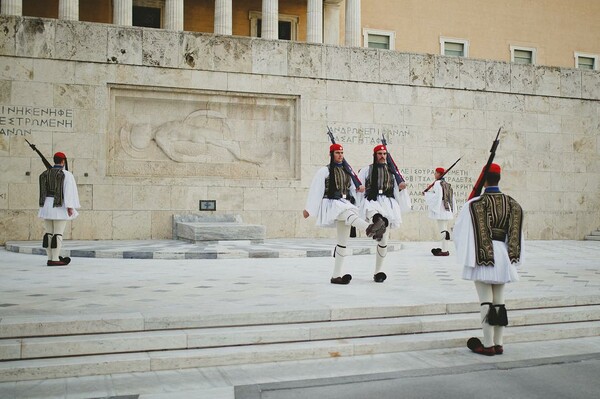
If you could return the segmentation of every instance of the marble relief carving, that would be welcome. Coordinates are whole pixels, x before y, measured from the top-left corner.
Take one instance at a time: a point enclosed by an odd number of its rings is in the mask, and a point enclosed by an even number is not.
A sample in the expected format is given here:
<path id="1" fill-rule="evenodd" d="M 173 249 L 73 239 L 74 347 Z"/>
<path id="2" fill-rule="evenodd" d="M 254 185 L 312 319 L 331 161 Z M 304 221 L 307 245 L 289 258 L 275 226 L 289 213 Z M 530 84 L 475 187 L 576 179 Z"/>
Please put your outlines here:
<path id="1" fill-rule="evenodd" d="M 210 176 L 230 178 L 296 178 L 297 171 L 296 140 L 296 98 L 288 96 L 250 95 L 240 93 L 199 91 L 170 91 L 139 88 L 111 87 L 111 97 L 114 126 L 112 126 L 109 147 L 109 173 L 118 176 Z"/>

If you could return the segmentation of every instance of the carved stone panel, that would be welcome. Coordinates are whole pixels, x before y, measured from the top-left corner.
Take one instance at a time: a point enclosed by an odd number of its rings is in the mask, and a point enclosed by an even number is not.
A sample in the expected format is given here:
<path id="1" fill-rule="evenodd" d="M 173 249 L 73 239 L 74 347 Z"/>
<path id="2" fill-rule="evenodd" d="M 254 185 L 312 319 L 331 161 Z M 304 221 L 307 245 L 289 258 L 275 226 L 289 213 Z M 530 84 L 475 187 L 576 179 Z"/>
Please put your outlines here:
<path id="1" fill-rule="evenodd" d="M 115 176 L 198 177 L 281 179 L 298 179 L 298 168 L 297 98 L 293 96 L 268 95 L 196 90 L 165 89 L 149 87 L 110 86 L 111 109 L 108 160 L 109 174 Z"/>

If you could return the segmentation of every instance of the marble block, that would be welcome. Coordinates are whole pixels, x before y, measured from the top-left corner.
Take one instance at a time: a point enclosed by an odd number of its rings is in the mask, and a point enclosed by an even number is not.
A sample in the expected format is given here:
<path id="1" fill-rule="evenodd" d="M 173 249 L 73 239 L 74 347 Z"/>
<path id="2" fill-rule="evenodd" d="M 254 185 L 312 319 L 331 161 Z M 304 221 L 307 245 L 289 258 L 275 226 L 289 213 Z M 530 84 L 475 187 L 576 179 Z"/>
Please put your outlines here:
<path id="1" fill-rule="evenodd" d="M 36 18 L 35 19 L 25 18 L 17 28 L 15 35 L 15 51 L 18 56 L 47 58 L 53 58 L 55 54 L 55 46 L 56 20 Z"/>
<path id="2" fill-rule="evenodd" d="M 103 24 L 81 24 L 75 21 L 60 20 L 56 22 L 55 37 L 55 52 L 54 54 L 55 58 L 75 61 L 98 62 L 105 62 L 107 58 L 106 54 L 108 37 L 108 26 Z"/>
<path id="3" fill-rule="evenodd" d="M 241 216 L 227 215 L 210 215 L 206 216 L 198 215 L 183 215 L 185 216 L 174 215 L 174 223 L 176 226 L 174 230 L 174 238 L 196 243 L 209 241 L 250 240 L 261 243 L 265 240 L 266 230 L 265 226 L 246 224 L 242 223 Z"/>
<path id="4" fill-rule="evenodd" d="M 110 27 L 108 31 L 108 39 L 107 62 L 111 63 L 128 64 L 138 65 L 142 64 L 142 29 L 138 28 Z"/>

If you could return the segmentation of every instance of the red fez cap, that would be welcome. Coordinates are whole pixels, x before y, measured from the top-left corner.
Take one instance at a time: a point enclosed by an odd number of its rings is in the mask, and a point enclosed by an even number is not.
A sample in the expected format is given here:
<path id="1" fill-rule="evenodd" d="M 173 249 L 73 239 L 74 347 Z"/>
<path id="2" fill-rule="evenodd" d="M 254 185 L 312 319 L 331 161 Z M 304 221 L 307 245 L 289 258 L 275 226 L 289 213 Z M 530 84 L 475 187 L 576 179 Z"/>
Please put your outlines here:
<path id="1" fill-rule="evenodd" d="M 61 159 L 65 159 L 67 158 L 65 154 L 62 152 L 56 152 L 54 155 L 54 157 L 61 158 Z"/>
<path id="2" fill-rule="evenodd" d="M 500 174 L 501 174 L 501 169 L 500 165 L 499 165 L 495 163 L 490 164 L 489 173 Z"/>
<path id="3" fill-rule="evenodd" d="M 331 151 L 329 152 L 339 151 L 343 151 L 343 146 L 340 144 L 331 144 L 329 150 Z"/>
<path id="4" fill-rule="evenodd" d="M 375 153 L 379 151 L 383 151 L 381 150 L 387 151 L 387 149 L 385 145 L 381 144 L 376 146 L 373 148 L 373 153 Z"/>
<path id="5" fill-rule="evenodd" d="M 437 167 L 435 170 L 435 172 L 443 174 L 445 171 L 445 169 L 441 167 Z"/>

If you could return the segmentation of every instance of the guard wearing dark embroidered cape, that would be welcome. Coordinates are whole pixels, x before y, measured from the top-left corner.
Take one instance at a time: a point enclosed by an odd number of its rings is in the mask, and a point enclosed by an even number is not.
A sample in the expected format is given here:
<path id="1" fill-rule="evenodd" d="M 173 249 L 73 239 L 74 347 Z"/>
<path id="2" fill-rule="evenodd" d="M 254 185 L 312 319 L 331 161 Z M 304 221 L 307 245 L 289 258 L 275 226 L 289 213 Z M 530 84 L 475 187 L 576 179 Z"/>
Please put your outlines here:
<path id="1" fill-rule="evenodd" d="M 361 169 L 358 176 L 365 184 L 366 189 L 364 193 L 358 193 L 360 216 L 369 221 L 375 221 L 376 215 L 382 215 L 389 228 L 377 244 L 374 274 L 373 278 L 376 283 L 383 283 L 388 277 L 383 270 L 384 260 L 387 254 L 387 245 L 390 233 L 390 229 L 399 227 L 402 222 L 402 213 L 411 211 L 411 201 L 407 191 L 405 182 L 398 183 L 395 178 L 391 166 L 387 162 L 387 147 L 382 144 L 373 147 L 373 163 Z"/>
<path id="2" fill-rule="evenodd" d="M 522 232 L 523 212 L 517 201 L 501 192 L 498 186 L 502 169 L 498 164 L 492 163 L 484 185 L 485 191 L 481 196 L 473 198 L 464 205 L 457 219 L 454 229 L 454 239 L 457 251 L 457 259 L 463 266 L 463 279 L 474 281 L 481 306 L 480 310 L 483 333 L 483 343 L 477 338 L 469 339 L 467 346 L 476 353 L 490 356 L 503 353 L 503 331 L 508 322 L 504 296 L 504 284 L 520 280 L 516 269 L 521 263 L 523 252 L 523 236 Z"/>
<path id="3" fill-rule="evenodd" d="M 367 236 L 371 237 L 376 240 L 381 240 L 386 231 L 386 225 L 382 217 L 370 224 L 359 216 L 358 208 L 352 202 L 352 198 L 356 198 L 356 189 L 348 172 L 343 166 L 343 147 L 339 144 L 331 144 L 330 149 L 330 162 L 328 166 L 324 166 L 319 169 L 313 179 L 310 187 L 306 204 L 303 214 L 304 218 L 314 216 L 317 220 L 317 226 L 326 227 L 337 227 L 337 244 L 334 251 L 335 264 L 333 273 L 330 282 L 334 284 L 348 284 L 352 278 L 351 274 L 343 274 L 342 270 L 345 257 L 350 253 L 346 248 L 351 226 L 366 232 Z M 359 189 L 364 190 L 362 184 Z"/>
<path id="4" fill-rule="evenodd" d="M 54 166 L 41 173 L 39 177 L 39 204 L 40 208 L 37 216 L 44 219 L 45 232 L 42 245 L 46 249 L 48 257 L 47 266 L 64 266 L 69 264 L 70 258 L 60 256 L 64 232 L 67 221 L 75 219 L 78 215 L 77 209 L 80 205 L 77 188 L 73 174 L 64 168 L 68 160 L 63 152 L 58 152 L 54 154 Z"/>

